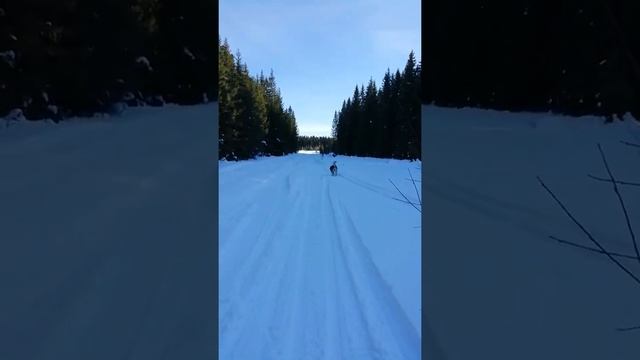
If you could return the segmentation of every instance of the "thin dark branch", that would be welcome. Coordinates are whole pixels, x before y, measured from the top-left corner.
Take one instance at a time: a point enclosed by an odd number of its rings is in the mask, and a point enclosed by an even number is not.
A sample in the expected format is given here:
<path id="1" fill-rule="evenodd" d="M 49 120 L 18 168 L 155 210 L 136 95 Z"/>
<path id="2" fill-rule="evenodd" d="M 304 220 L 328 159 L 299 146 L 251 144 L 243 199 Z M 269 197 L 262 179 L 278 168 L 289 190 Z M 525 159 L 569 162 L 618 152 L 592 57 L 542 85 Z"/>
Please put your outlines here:
<path id="1" fill-rule="evenodd" d="M 640 186 L 640 183 L 629 182 L 616 180 L 615 183 L 621 185 L 636 186 Z M 606 182 L 612 182 L 610 179 L 602 178 L 594 176 L 590 174 L 587 176 L 595 180 Z"/>
<path id="2" fill-rule="evenodd" d="M 564 244 L 572 246 L 590 251 L 603 254 L 607 254 L 607 253 L 595 248 L 583 245 L 578 244 L 570 241 L 560 239 L 554 236 L 548 236 L 552 239 Z M 635 256 L 631 255 L 623 254 L 612 252 L 607 252 L 612 256 L 636 260 L 638 259 Z"/>
<path id="3" fill-rule="evenodd" d="M 602 246 L 591 234 L 571 213 L 552 191 L 550 190 L 539 176 L 536 177 L 542 186 L 562 209 L 564 212 L 598 248 L 613 262 L 622 270 L 631 277 L 636 283 L 640 284 L 640 279 L 630 271 L 608 252 Z"/>
<path id="4" fill-rule="evenodd" d="M 421 182 L 421 180 L 413 179 L 413 181 L 417 182 Z M 406 179 L 404 180 L 411 181 L 412 181 L 412 179 Z"/>
<path id="5" fill-rule="evenodd" d="M 408 203 L 412 205 L 415 209 L 421 213 L 421 210 L 412 203 L 398 188 L 391 180 L 392 179 L 388 179 L 396 189 L 405 199 Z"/>
<path id="6" fill-rule="evenodd" d="M 619 201 L 624 214 L 627 227 L 634 246 L 634 250 L 637 258 L 640 263 L 640 253 L 632 226 L 629 217 L 627 210 L 622 197 L 620 193 L 615 179 L 610 169 L 604 153 L 600 144 L 598 144 L 598 148 L 605 166 L 610 179 L 613 185 L 614 191 Z"/>
<path id="7" fill-rule="evenodd" d="M 619 328 L 618 327 L 617 331 L 623 332 L 627 331 L 640 330 L 640 326 L 633 326 L 635 327 Z"/>
<path id="8" fill-rule="evenodd" d="M 415 182 L 413 179 L 412 175 L 410 171 L 410 169 L 408 169 L 408 171 L 410 175 L 411 180 L 413 185 L 418 199 L 421 206 L 422 206 L 422 202 Z"/>
<path id="9" fill-rule="evenodd" d="M 398 201 L 399 201 L 403 203 L 409 204 L 412 205 L 417 205 L 415 206 L 420 205 L 412 202 L 405 201 L 407 200 L 400 199 L 393 197 L 391 198 Z"/>
<path id="10" fill-rule="evenodd" d="M 637 144 L 624 141 L 621 141 L 621 143 L 626 145 L 629 146 L 636 147 L 640 148 L 640 144 Z"/>

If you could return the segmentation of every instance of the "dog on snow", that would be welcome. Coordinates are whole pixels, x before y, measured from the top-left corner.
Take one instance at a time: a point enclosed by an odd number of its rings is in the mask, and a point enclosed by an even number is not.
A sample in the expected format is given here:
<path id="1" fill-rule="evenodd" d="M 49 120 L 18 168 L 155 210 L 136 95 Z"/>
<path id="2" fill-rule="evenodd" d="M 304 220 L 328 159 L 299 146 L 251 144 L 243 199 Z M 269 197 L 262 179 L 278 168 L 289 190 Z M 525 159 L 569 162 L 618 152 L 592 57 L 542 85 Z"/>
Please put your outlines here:
<path id="1" fill-rule="evenodd" d="M 329 167 L 332 176 L 337 176 L 337 168 L 336 161 L 334 161 L 332 165 L 330 167 L 330 169 Z"/>

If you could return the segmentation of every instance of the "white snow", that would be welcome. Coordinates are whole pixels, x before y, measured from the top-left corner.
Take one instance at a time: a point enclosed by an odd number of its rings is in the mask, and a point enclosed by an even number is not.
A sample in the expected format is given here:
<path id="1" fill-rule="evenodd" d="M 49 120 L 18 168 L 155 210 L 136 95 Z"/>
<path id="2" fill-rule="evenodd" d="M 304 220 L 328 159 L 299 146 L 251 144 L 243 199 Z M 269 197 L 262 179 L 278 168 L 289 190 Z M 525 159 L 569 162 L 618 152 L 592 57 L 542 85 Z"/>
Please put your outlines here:
<path id="1" fill-rule="evenodd" d="M 128 105 L 126 103 L 122 102 L 117 102 L 109 106 L 109 108 L 108 113 L 99 115 L 102 116 L 111 116 L 109 115 L 121 116 L 124 112 L 124 111 L 128 109 Z"/>
<path id="2" fill-rule="evenodd" d="M 136 59 L 136 63 L 140 64 L 146 67 L 148 71 L 153 71 L 153 69 L 148 58 L 144 56 L 141 56 Z"/>
<path id="3" fill-rule="evenodd" d="M 215 355 L 215 221 L 217 206 L 214 200 L 216 190 L 215 119 L 218 111 L 215 103 L 197 106 L 129 109 L 119 119 L 71 119 L 57 124 L 41 121 L 19 122 L 6 129 L 0 126 L 0 344 L 0 359 L 213 359 Z"/>
<path id="4" fill-rule="evenodd" d="M 190 59 L 195 60 L 196 58 L 190 50 L 186 47 L 184 47 L 183 50 L 184 54 L 188 56 Z"/>
<path id="5" fill-rule="evenodd" d="M 130 92 L 127 92 L 123 94 L 122 100 L 125 101 L 130 101 L 136 98 L 134 94 Z"/>
<path id="6" fill-rule="evenodd" d="M 1 59 L 11 67 L 15 67 L 16 53 L 12 50 L 8 50 L 6 51 L 0 52 L 0 59 Z"/>
<path id="7" fill-rule="evenodd" d="M 393 187 L 389 178 L 413 201 L 418 201 L 408 170 L 420 181 L 420 162 L 308 154 L 294 154 L 289 156 L 260 158 L 256 160 L 219 163 L 219 342 L 221 359 L 420 359 L 421 315 L 421 242 L 420 213 L 408 204 L 395 200 L 402 197 Z M 337 161 L 338 176 L 330 176 L 329 165 Z"/>
<path id="8" fill-rule="evenodd" d="M 22 110 L 23 109 L 15 108 L 17 109 L 13 109 L 7 114 L 6 114 L 4 118 L 0 118 L 0 128 L 4 128 L 7 129 L 14 126 L 16 122 L 21 122 L 25 120 L 27 120 L 26 119 Z"/>
<path id="9" fill-rule="evenodd" d="M 640 126 L 633 120 L 605 125 L 603 118 L 589 117 L 574 118 L 545 114 L 515 113 L 466 109 L 447 109 L 423 106 L 425 182 L 424 210 L 425 272 L 425 325 L 432 334 L 424 334 L 426 358 L 454 359 L 635 359 L 639 357 L 640 332 L 617 332 L 617 328 L 640 325 L 640 286 L 603 255 L 568 246 L 551 239 L 548 235 L 590 246 L 594 246 L 559 208 L 535 179 L 539 175 L 581 222 L 610 251 L 633 254 L 633 248 L 620 207 L 611 184 L 592 180 L 586 174 L 608 177 L 596 145 L 601 142 L 613 173 L 619 180 L 640 182 L 640 149 L 622 145 L 620 141 L 640 143 Z M 620 186 L 636 231 L 640 232 L 640 188 Z M 638 261 L 622 260 L 635 274 L 640 274 Z"/>
<path id="10" fill-rule="evenodd" d="M 5 116 L 4 120 L 9 121 L 18 121 L 25 120 L 25 118 L 22 109 L 16 108 L 17 109 L 13 109 Z"/>
<path id="11" fill-rule="evenodd" d="M 151 96 L 147 96 L 145 99 L 147 103 L 154 103 L 165 104 L 165 100 L 164 100 L 163 96 L 159 95 L 155 95 Z"/>

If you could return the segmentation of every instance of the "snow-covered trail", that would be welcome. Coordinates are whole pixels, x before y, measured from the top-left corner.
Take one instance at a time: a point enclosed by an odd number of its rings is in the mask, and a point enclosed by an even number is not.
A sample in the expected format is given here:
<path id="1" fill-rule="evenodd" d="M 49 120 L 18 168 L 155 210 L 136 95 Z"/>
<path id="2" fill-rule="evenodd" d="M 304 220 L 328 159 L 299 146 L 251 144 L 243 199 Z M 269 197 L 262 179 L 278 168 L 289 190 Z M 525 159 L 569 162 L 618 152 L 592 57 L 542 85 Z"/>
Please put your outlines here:
<path id="1" fill-rule="evenodd" d="M 217 105 L 131 109 L 122 117 L 65 122 L 58 125 L 42 123 L 24 123 L 0 130 L 0 300 L 0 359 L 188 359 L 211 358 L 215 355 L 215 287 L 203 285 L 215 282 L 215 205 L 216 157 L 213 147 L 216 139 L 215 122 Z"/>
<path id="2" fill-rule="evenodd" d="M 408 177 L 406 168 L 417 165 L 407 162 L 337 157 L 340 175 L 332 178 L 327 169 L 333 158 L 298 154 L 280 158 L 270 158 L 231 164 L 223 162 L 220 167 L 219 321 L 220 339 L 219 355 L 221 359 L 420 359 L 420 244 L 419 213 L 407 205 L 394 200 L 395 192 L 386 178 Z M 413 185 L 404 183 L 407 192 Z M 419 178 L 420 171 L 414 169 L 413 173 Z"/>
<path id="3" fill-rule="evenodd" d="M 542 113 L 517 113 L 471 109 L 452 109 L 424 106 L 423 113 L 425 153 L 425 216 L 424 220 L 425 258 L 425 302 L 426 316 L 442 353 L 450 360 L 483 359 L 638 359 L 640 354 L 640 332 L 619 332 L 614 329 L 640 324 L 640 287 L 603 255 L 557 243 L 550 235 L 586 246 L 594 246 L 553 201 L 536 180 L 539 175 L 576 217 L 608 251 L 632 254 L 633 248 L 623 214 L 611 184 L 590 179 L 587 175 L 608 176 L 596 144 L 602 144 L 612 171 L 619 181 L 640 181 L 640 150 L 619 143 L 623 141 L 640 142 L 640 125 L 632 119 L 605 125 L 602 119 L 591 117 L 574 118 Z M 640 188 L 620 186 L 620 190 L 637 234 L 640 218 Z M 639 275 L 640 269 L 637 261 L 624 259 L 623 264 Z"/>

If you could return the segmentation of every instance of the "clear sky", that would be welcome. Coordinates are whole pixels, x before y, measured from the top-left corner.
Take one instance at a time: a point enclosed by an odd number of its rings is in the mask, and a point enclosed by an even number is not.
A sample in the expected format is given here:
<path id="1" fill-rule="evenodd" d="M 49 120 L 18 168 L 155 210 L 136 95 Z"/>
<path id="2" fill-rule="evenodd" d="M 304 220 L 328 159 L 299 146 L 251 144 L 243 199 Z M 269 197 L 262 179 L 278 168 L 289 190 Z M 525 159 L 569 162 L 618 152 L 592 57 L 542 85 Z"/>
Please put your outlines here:
<path id="1" fill-rule="evenodd" d="M 272 68 L 281 92 L 285 105 L 294 108 L 300 135 L 329 136 L 334 112 L 340 108 L 342 101 L 351 96 L 356 84 L 366 84 L 372 77 L 379 86 L 387 67 L 393 71 L 404 68 L 410 50 L 416 52 L 416 58 L 420 61 L 420 0 L 322 0 L 219 0 L 219 32 L 222 39 L 227 38 L 234 54 L 238 49 L 253 76 L 263 70 L 266 76 Z"/>

